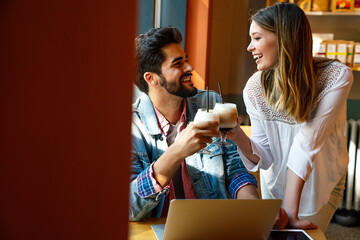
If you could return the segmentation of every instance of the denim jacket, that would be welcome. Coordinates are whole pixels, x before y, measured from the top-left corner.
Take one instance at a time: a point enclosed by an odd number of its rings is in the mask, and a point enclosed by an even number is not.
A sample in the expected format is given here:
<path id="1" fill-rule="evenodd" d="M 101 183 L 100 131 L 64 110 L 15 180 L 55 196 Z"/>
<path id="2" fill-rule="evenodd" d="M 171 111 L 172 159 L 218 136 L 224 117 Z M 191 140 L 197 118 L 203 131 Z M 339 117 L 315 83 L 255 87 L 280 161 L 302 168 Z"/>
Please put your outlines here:
<path id="1" fill-rule="evenodd" d="M 168 146 L 165 137 L 159 127 L 156 115 L 150 98 L 146 95 L 138 98 L 133 105 L 132 124 L 132 148 L 131 167 L 132 167 L 130 187 L 130 200 L 129 219 L 132 221 L 138 221 L 145 217 L 160 217 L 161 212 L 165 197 L 170 189 L 166 188 L 159 192 L 156 192 L 152 184 L 149 174 L 150 165 L 154 162 L 167 150 Z M 247 172 L 237 151 L 236 145 L 221 147 L 219 145 L 211 144 L 207 148 L 213 153 L 209 154 L 200 154 L 196 153 L 190 156 L 185 159 L 194 191 L 199 199 L 223 199 L 231 197 L 236 199 L 236 191 L 247 184 L 253 184 L 257 186 L 256 180 L 251 174 Z M 188 123 L 193 120 L 198 108 L 204 108 L 206 103 L 206 91 L 198 90 L 198 93 L 193 97 L 186 98 L 186 114 Z M 209 105 L 212 109 L 216 102 L 220 102 L 220 96 L 211 90 L 209 96 Z M 214 142 L 221 141 L 217 138 L 213 138 Z"/>

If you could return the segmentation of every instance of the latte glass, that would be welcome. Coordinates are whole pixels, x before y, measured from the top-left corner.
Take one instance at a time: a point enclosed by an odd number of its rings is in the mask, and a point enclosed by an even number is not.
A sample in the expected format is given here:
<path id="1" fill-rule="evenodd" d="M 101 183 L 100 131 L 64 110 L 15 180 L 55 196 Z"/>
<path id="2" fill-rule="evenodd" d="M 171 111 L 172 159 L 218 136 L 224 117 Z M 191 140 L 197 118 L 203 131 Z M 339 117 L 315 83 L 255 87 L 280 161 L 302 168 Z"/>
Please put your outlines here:
<path id="1" fill-rule="evenodd" d="M 195 125 L 200 122 L 204 122 L 215 121 L 220 122 L 220 118 L 218 113 L 213 110 L 209 110 L 209 112 L 207 112 L 207 110 L 203 108 L 204 109 L 198 109 L 194 119 L 194 123 Z M 204 154 L 209 154 L 212 152 L 208 150 L 204 148 L 205 149 L 200 150 L 199 153 Z M 211 127 L 213 128 L 208 128 L 211 129 L 218 130 L 218 127 Z"/>
<path id="2" fill-rule="evenodd" d="M 222 134 L 221 135 L 221 142 L 218 144 L 225 145 L 232 145 L 226 141 L 227 132 L 234 128 L 237 124 L 238 115 L 237 110 L 236 104 L 232 103 L 216 103 L 214 109 L 214 111 L 218 113 L 220 117 L 220 130 Z"/>

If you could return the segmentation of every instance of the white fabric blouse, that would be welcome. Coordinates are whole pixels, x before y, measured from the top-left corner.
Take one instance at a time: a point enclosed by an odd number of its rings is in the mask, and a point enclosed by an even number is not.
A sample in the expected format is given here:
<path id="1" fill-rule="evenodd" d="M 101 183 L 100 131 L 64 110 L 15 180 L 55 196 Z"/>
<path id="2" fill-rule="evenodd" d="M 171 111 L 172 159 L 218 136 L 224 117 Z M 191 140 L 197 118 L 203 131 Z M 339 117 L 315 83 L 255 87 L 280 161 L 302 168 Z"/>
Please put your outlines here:
<path id="1" fill-rule="evenodd" d="M 315 214 L 328 202 L 331 192 L 346 172 L 348 162 L 347 141 L 344 135 L 346 120 L 346 100 L 353 81 L 353 76 L 350 68 L 339 62 L 332 62 L 326 66 L 315 59 L 318 64 L 316 75 L 317 81 L 317 96 L 311 111 L 309 121 L 300 124 L 296 123 L 294 119 L 283 112 L 276 112 L 272 107 L 267 105 L 263 97 L 261 87 L 261 72 L 256 72 L 248 81 L 244 90 L 244 101 L 251 120 L 252 130 L 251 144 L 253 153 L 261 159 L 256 166 L 239 151 L 245 166 L 251 171 L 255 171 L 260 167 L 261 183 L 261 189 L 264 196 L 280 199 L 284 199 L 287 167 L 289 168 L 302 179 L 306 181 L 301 196 L 299 211 L 299 216 L 307 216 Z"/>

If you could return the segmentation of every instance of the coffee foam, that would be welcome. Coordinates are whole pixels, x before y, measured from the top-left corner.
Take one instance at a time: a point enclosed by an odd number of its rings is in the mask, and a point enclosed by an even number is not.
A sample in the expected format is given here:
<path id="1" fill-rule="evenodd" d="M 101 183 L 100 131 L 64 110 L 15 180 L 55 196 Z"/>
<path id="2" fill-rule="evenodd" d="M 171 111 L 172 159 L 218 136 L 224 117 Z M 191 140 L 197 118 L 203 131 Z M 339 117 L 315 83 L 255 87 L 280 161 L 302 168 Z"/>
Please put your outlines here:
<path id="1" fill-rule="evenodd" d="M 220 128 L 233 128 L 236 126 L 237 122 L 238 115 L 237 112 L 236 104 L 230 103 L 223 103 L 225 104 L 220 103 L 216 103 L 215 108 L 214 106 L 214 111 L 218 112 L 220 117 Z"/>
<path id="2" fill-rule="evenodd" d="M 200 122 L 215 121 L 219 122 L 220 121 L 219 114 L 213 110 L 209 110 L 209 112 L 208 113 L 206 109 L 198 109 L 198 110 L 194 119 L 194 122 Z"/>

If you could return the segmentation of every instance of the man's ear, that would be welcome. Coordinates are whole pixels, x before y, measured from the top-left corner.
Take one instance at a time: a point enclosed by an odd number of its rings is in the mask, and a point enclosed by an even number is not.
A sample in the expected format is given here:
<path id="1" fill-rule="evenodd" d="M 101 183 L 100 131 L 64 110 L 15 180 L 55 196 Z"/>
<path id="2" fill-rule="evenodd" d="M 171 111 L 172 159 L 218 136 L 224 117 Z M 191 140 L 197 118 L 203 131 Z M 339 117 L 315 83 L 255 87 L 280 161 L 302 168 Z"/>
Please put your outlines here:
<path id="1" fill-rule="evenodd" d="M 143 76 L 146 82 L 151 85 L 158 85 L 158 78 L 157 74 L 156 74 L 152 72 L 145 72 Z"/>

